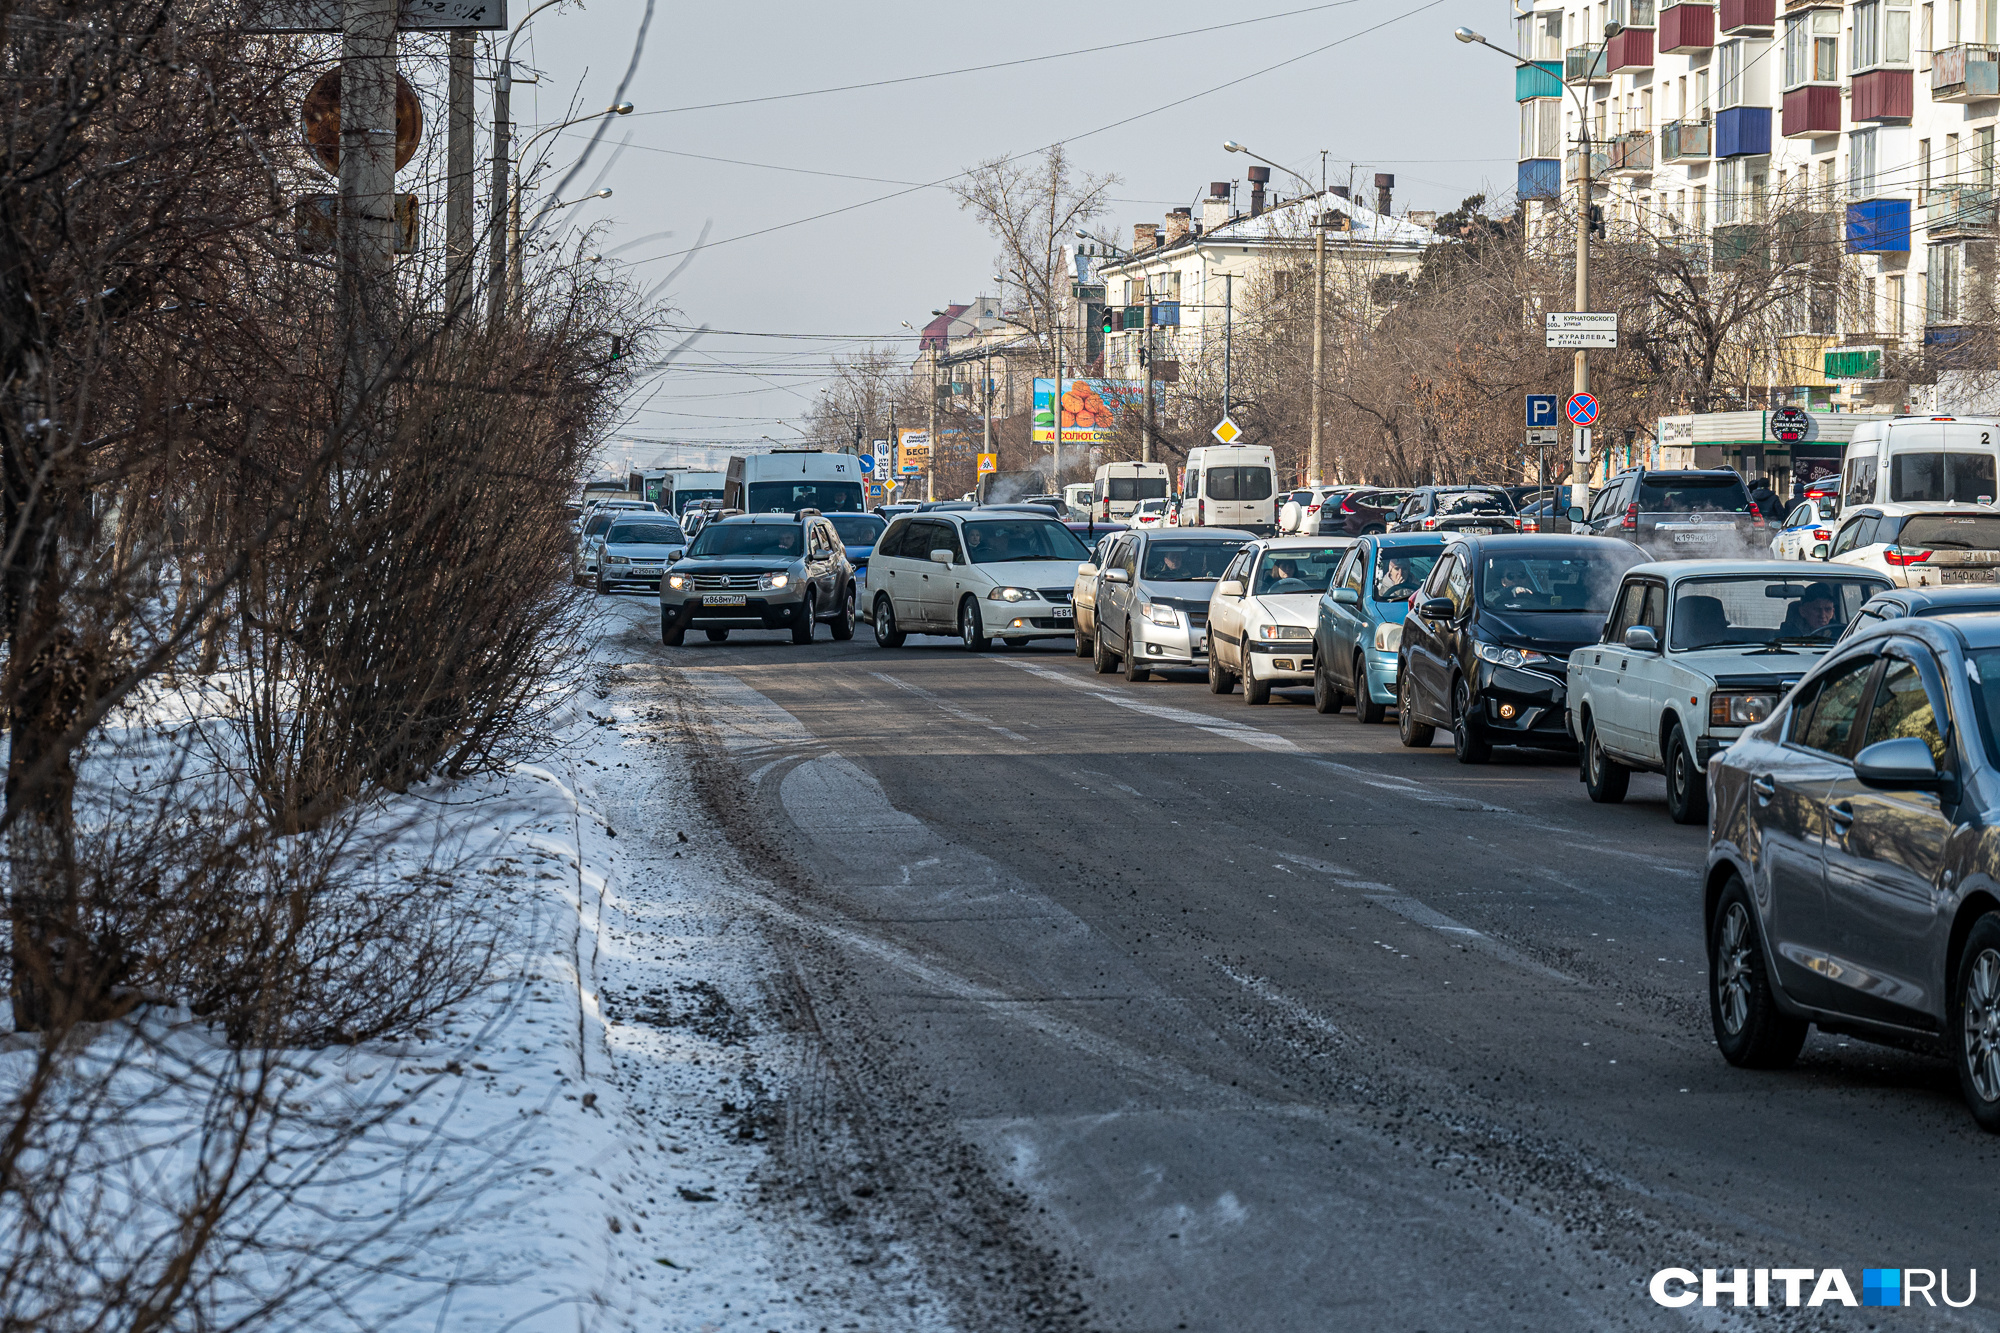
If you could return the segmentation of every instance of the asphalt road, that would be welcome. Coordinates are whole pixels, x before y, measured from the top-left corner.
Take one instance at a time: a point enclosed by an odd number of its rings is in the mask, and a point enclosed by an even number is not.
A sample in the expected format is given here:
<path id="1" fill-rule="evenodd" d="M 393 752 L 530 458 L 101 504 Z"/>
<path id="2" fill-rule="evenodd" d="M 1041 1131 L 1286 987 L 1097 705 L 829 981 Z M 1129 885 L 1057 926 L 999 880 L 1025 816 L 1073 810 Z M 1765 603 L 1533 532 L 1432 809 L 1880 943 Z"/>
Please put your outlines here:
<path id="1" fill-rule="evenodd" d="M 1488 767 L 1458 766 L 1447 745 L 1404 751 L 1392 727 L 1316 715 L 1304 690 L 1255 709 L 1190 677 L 1137 684 L 1095 675 L 1062 644 L 973 655 L 946 639 L 794 645 L 771 633 L 662 649 L 645 599 L 626 599 L 631 687 L 673 700 L 709 775 L 707 799 L 750 865 L 767 875 L 797 959 L 792 982 L 871 1146 L 849 1157 L 886 1176 L 877 1228 L 920 1247 L 973 1326 L 1117 1329 L 1582 1329 L 1714 1325 L 1725 1310 L 1664 1311 L 1645 1292 L 1659 1267 L 1843 1267 L 1857 1291 L 1862 1267 L 1948 1268 L 1956 1296 L 1972 1267 L 2000 1286 L 1987 1235 L 2000 1142 L 1975 1130 L 1943 1062 L 1815 1035 L 1797 1068 L 1776 1074 L 1731 1070 L 1709 1038 L 1699 913 L 1703 831 L 1670 823 L 1659 778 L 1636 778 L 1622 807 L 1588 803 L 1569 757 L 1499 752 Z M 2000 1290 L 1963 1311 L 1905 1309 L 1894 1318 L 1922 1327 L 2000 1327 Z M 1883 1311 L 1771 1310 L 1758 1327 L 1872 1327 Z"/>

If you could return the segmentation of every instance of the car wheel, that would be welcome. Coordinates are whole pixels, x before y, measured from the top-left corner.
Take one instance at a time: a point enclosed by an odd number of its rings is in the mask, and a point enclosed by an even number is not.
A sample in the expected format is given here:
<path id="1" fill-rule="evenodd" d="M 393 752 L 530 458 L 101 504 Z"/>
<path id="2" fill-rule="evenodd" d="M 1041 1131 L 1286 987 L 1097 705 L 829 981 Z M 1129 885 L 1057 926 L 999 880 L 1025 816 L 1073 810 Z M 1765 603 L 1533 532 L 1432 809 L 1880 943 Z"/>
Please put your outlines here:
<path id="1" fill-rule="evenodd" d="M 1243 672 L 1242 678 L 1243 696 L 1245 704 L 1254 706 L 1267 704 L 1270 697 L 1270 683 L 1257 677 L 1255 670 L 1255 654 L 1245 651 L 1242 662 Z"/>
<path id="2" fill-rule="evenodd" d="M 1462 764 L 1474 765 L 1487 763 L 1491 756 L 1491 745 L 1475 733 L 1472 712 L 1472 703 L 1468 684 L 1461 678 L 1454 687 L 1452 724 L 1454 756 Z"/>
<path id="3" fill-rule="evenodd" d="M 1707 816 L 1707 795 L 1705 778 L 1685 740 L 1681 726 L 1675 722 L 1666 741 L 1668 811 L 1674 822 L 1681 824 L 1705 823 Z"/>
<path id="4" fill-rule="evenodd" d="M 1795 1060 L 1809 1031 L 1807 1021 L 1783 1013 L 1777 1006 L 1748 894 L 1741 879 L 1733 874 L 1725 887 L 1709 929 L 1710 1003 L 1713 1033 L 1719 1049 L 1730 1064 L 1748 1068 L 1784 1068 Z"/>
<path id="5" fill-rule="evenodd" d="M 610 590 L 610 586 L 605 579 L 601 565 L 596 573 L 594 581 L 594 590 L 599 594 L 607 594 Z"/>
<path id="6" fill-rule="evenodd" d="M 1078 631 L 1073 638 L 1073 651 L 1075 656 L 1079 658 L 1088 658 L 1092 656 L 1094 648 L 1094 640 Z"/>
<path id="7" fill-rule="evenodd" d="M 1342 693 L 1335 685 L 1327 671 L 1325 657 L 1316 650 L 1313 683 L 1313 698 L 1315 710 L 1322 714 L 1334 714 L 1340 712 L 1343 702 Z"/>
<path id="8" fill-rule="evenodd" d="M 1426 748 L 1432 745 L 1435 737 L 1435 728 L 1430 724 L 1417 721 L 1414 703 L 1414 685 L 1406 665 L 1399 673 L 1398 714 L 1398 731 L 1401 744 L 1408 748 Z"/>
<path id="9" fill-rule="evenodd" d="M 810 644 L 813 640 L 817 623 L 816 593 L 809 588 L 803 601 L 798 605 L 791 630 L 792 642 L 799 645 Z"/>
<path id="10" fill-rule="evenodd" d="M 1365 724 L 1374 725 L 1382 722 L 1386 713 L 1385 706 L 1374 701 L 1368 682 L 1365 660 L 1357 653 L 1353 668 L 1355 714 L 1358 721 Z"/>
<path id="11" fill-rule="evenodd" d="M 891 649 L 900 648 L 906 640 L 906 634 L 898 629 L 891 600 L 885 593 L 876 599 L 871 625 L 876 643 L 880 648 Z"/>
<path id="12" fill-rule="evenodd" d="M 1092 665 L 1094 673 L 1101 675 L 1111 674 L 1117 667 L 1117 657 L 1108 648 L 1100 624 L 1098 634 L 1093 638 L 1092 655 Z"/>
<path id="13" fill-rule="evenodd" d="M 992 638 L 984 634 L 977 602 L 972 597 L 966 597 L 961 604 L 959 618 L 960 635 L 963 646 L 974 653 L 988 651 L 992 645 Z"/>
<path id="14" fill-rule="evenodd" d="M 1596 734 L 1594 720 L 1585 720 L 1580 760 L 1582 778 L 1591 801 L 1598 803 L 1620 803 L 1627 795 L 1631 770 L 1611 759 L 1605 754 Z"/>
<path id="15" fill-rule="evenodd" d="M 1123 656 L 1125 667 L 1124 675 L 1127 682 L 1136 683 L 1146 681 L 1150 674 L 1147 668 L 1141 664 L 1137 651 L 1138 644 L 1129 620 L 1126 627 L 1127 649 Z"/>
<path id="16" fill-rule="evenodd" d="M 1966 939 L 1952 996 L 1952 1015 L 1946 1030 L 1960 1033 L 1955 1060 L 1964 1097 L 1977 1123 L 1988 1132 L 2000 1132 L 2000 913 L 1988 912 L 1977 921 Z"/>
<path id="17" fill-rule="evenodd" d="M 660 618 L 661 638 L 664 646 L 675 647 L 683 646 L 685 641 L 686 627 L 682 625 L 676 627 L 677 617 L 662 610 Z"/>
<path id="18" fill-rule="evenodd" d="M 832 636 L 836 641 L 848 641 L 853 638 L 856 626 L 856 594 L 853 585 L 849 583 L 843 596 L 840 613 L 830 624 Z"/>
<path id="19" fill-rule="evenodd" d="M 711 628 L 704 631 L 705 636 L 709 642 L 717 643 L 727 641 L 730 631 L 726 628 Z"/>
<path id="20" fill-rule="evenodd" d="M 1236 681 L 1234 674 L 1226 670 L 1222 665 L 1215 645 L 1211 642 L 1208 667 L 1208 680 L 1211 694 L 1224 695 L 1231 693 L 1235 687 Z"/>

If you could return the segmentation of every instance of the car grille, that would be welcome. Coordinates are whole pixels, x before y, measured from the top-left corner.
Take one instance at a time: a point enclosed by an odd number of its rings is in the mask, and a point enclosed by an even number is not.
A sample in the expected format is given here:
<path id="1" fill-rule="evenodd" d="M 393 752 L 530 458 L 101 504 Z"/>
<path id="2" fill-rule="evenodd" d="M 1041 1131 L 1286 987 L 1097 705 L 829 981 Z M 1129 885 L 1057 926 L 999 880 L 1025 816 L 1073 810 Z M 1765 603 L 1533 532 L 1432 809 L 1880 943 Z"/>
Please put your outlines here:
<path id="1" fill-rule="evenodd" d="M 1187 614 L 1190 626 L 1194 628 L 1206 628 L 1208 618 L 1205 611 L 1189 611 Z"/>
<path id="2" fill-rule="evenodd" d="M 738 574 L 696 574 L 692 576 L 692 590 L 699 592 L 722 591 L 754 591 L 758 589 L 760 575 L 755 573 Z"/>
<path id="3" fill-rule="evenodd" d="M 1056 605 L 1070 605 L 1072 600 L 1073 588 L 1046 588 L 1038 590 L 1043 598 Z"/>

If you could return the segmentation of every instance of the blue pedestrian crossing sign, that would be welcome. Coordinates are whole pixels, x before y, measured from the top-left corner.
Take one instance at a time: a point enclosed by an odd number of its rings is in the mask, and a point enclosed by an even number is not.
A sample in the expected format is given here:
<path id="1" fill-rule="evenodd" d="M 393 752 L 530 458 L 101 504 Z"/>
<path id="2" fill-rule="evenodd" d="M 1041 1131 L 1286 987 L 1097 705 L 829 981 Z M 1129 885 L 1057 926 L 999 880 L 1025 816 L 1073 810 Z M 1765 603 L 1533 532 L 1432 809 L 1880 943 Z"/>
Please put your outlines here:
<path id="1" fill-rule="evenodd" d="M 1525 426 L 1531 429 L 1553 427 L 1559 425 L 1558 410 L 1558 395 L 1529 394 L 1525 396 Z"/>

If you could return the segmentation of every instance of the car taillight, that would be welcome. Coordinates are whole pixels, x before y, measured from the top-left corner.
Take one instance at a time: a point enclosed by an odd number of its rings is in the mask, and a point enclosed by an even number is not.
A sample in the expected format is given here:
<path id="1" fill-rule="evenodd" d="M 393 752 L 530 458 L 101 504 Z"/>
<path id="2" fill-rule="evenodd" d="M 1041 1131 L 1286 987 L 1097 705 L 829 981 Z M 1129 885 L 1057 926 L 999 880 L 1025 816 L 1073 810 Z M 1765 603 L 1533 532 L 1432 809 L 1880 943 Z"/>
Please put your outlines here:
<path id="1" fill-rule="evenodd" d="M 1830 529 L 1814 529 L 1813 536 L 1813 541 L 1830 541 L 1832 536 Z"/>
<path id="2" fill-rule="evenodd" d="M 1315 513 L 1319 512 L 1322 506 L 1320 503 L 1313 503 L 1307 507 L 1307 513 Z"/>
<path id="3" fill-rule="evenodd" d="M 1764 527 L 1765 523 L 1759 507 L 1753 500 L 1749 506 L 1749 511 L 1752 517 L 1754 527 Z"/>
<path id="4" fill-rule="evenodd" d="M 1341 512 L 1345 514 L 1352 514 L 1356 512 L 1351 501 L 1352 500 L 1343 500 L 1341 507 Z"/>
<path id="5" fill-rule="evenodd" d="M 1628 530 L 1636 529 L 1639 511 L 1639 504 L 1635 501 L 1628 504 L 1622 520 L 1622 527 Z"/>
<path id="6" fill-rule="evenodd" d="M 1523 518 L 1519 521 L 1519 530 L 1523 532 L 1539 532 L 1539 525 L 1537 520 L 1531 517 Z"/>
<path id="7" fill-rule="evenodd" d="M 1427 530 L 1435 529 L 1437 525 L 1437 520 L 1433 517 L 1425 517 L 1422 521 L 1423 528 Z"/>
<path id="8" fill-rule="evenodd" d="M 1897 566 L 1906 566 L 1926 562 L 1932 553 L 1930 550 L 1908 552 L 1892 548 L 1883 552 L 1886 563 Z"/>
<path id="9" fill-rule="evenodd" d="M 1205 525 L 1205 497 L 1198 500 L 1197 515 L 1197 525 Z"/>

